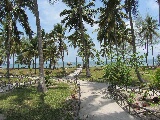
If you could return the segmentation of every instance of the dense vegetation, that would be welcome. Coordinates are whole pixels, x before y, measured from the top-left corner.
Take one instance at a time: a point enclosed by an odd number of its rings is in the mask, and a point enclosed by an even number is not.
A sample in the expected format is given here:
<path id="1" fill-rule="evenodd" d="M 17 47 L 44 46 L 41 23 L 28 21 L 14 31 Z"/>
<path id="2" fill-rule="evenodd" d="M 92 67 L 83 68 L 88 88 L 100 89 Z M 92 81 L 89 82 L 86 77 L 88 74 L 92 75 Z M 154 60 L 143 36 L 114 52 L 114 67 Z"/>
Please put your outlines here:
<path id="1" fill-rule="evenodd" d="M 51 118 L 62 119 L 62 116 L 65 116 L 64 112 L 66 107 L 65 101 L 70 92 L 68 84 L 56 84 L 56 89 L 50 89 L 49 87 L 46 93 L 48 85 L 46 81 L 48 80 L 47 76 L 62 77 L 66 72 L 64 68 L 64 55 L 66 51 L 67 55 L 69 47 L 78 48 L 77 55 L 83 59 L 83 68 L 85 68 L 79 78 L 89 79 L 99 81 L 108 81 L 115 85 L 117 84 L 125 86 L 132 85 L 135 81 L 143 84 L 143 83 L 148 82 L 151 88 L 152 87 L 160 88 L 160 69 L 158 68 L 154 70 L 147 69 L 147 70 L 142 67 L 141 61 L 145 59 L 148 63 L 148 57 L 149 47 L 151 47 L 153 57 L 154 45 L 158 44 L 160 36 L 158 29 L 158 20 L 153 19 L 151 15 L 147 15 L 143 19 L 138 13 L 138 4 L 139 0 L 113 0 L 100 0 L 101 6 L 96 7 L 95 0 L 64 0 L 60 1 L 56 0 L 48 0 L 54 8 L 54 1 L 62 2 L 68 7 L 59 14 L 64 19 L 55 25 L 50 32 L 46 33 L 44 29 L 41 26 L 41 22 L 37 0 L 0 0 L 0 66 L 3 62 L 7 62 L 7 69 L 4 71 L 0 71 L 0 75 L 7 77 L 3 81 L 10 81 L 11 74 L 25 75 L 32 76 L 32 74 L 37 75 L 40 77 L 38 84 L 37 90 L 33 87 L 19 89 L 15 89 L 12 93 L 1 95 L 0 98 L 0 107 L 7 117 L 7 119 L 14 119 L 14 117 L 21 119 L 53 119 Z M 95 30 L 97 34 L 97 40 L 100 44 L 100 51 L 96 50 L 93 38 L 88 34 L 87 25 L 93 26 L 98 24 L 98 29 Z M 28 72 L 22 69 L 19 71 L 15 70 L 13 65 L 13 71 L 9 68 L 11 56 L 13 59 L 13 63 L 24 64 L 28 66 Z M 28 20 L 29 17 L 26 12 L 26 8 L 35 16 L 36 20 L 37 31 L 34 33 Z M 90 68 L 89 63 L 89 59 L 95 59 L 97 64 L 102 64 L 103 68 Z M 63 69 L 57 72 L 57 69 L 52 70 L 52 65 L 55 69 L 56 62 L 61 59 L 63 63 Z M 145 46 L 146 52 L 143 56 L 138 54 L 137 46 Z M 44 62 L 49 62 L 50 65 L 48 71 L 44 71 Z M 36 59 L 39 59 L 39 72 L 36 71 Z M 20 31 L 18 27 L 18 22 L 23 27 L 25 32 Z M 160 66 L 160 55 L 157 55 L 157 66 Z M 106 58 L 106 64 L 102 63 L 101 57 Z M 70 32 L 70 35 L 66 36 L 66 32 Z M 32 64 L 34 69 L 30 69 Z M 129 21 L 129 25 L 125 24 Z M 15 81 L 14 77 L 11 81 Z M 18 58 L 15 60 L 15 55 Z M 156 65 L 153 61 L 153 66 Z M 110 62 L 108 65 L 108 59 Z M 154 56 L 153 60 L 155 60 Z"/>

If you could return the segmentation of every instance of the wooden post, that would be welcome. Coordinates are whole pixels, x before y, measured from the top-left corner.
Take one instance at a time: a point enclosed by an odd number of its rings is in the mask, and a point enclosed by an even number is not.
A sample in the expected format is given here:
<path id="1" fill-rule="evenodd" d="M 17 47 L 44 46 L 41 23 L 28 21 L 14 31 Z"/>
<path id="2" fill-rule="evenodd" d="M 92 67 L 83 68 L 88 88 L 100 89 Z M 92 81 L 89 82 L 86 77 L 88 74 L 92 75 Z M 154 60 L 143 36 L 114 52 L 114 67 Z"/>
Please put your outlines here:
<path id="1" fill-rule="evenodd" d="M 146 110 L 146 119 L 148 120 L 148 110 Z"/>
<path id="2" fill-rule="evenodd" d="M 132 104 L 129 104 L 129 115 L 130 113 L 130 108 L 131 106 L 130 105 Z"/>
<path id="3" fill-rule="evenodd" d="M 122 105 L 122 99 L 123 99 L 121 95 L 121 107 Z"/>

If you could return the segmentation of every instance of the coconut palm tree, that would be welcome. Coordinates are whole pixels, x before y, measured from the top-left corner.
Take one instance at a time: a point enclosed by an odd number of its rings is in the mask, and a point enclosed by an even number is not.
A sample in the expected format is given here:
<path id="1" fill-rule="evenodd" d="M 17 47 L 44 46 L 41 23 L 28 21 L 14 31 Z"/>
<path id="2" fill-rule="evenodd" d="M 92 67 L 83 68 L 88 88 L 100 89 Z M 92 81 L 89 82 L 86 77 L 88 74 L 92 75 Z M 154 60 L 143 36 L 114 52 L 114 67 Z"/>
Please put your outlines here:
<path id="1" fill-rule="evenodd" d="M 92 26 L 94 22 L 94 19 L 92 17 L 94 16 L 95 10 L 90 8 L 93 6 L 94 6 L 94 2 L 92 1 L 88 3 L 90 4 L 86 4 L 86 1 L 84 0 L 83 1 L 79 0 L 80 1 L 74 0 L 70 1 L 66 0 L 68 1 L 63 1 L 67 6 L 71 8 L 70 10 L 66 9 L 62 12 L 61 11 L 60 16 L 64 16 L 66 17 L 62 20 L 62 23 L 66 24 L 65 25 L 65 27 L 69 28 L 69 32 L 72 29 L 76 30 L 74 31 L 78 31 L 82 34 L 80 34 L 81 38 L 81 41 L 83 41 L 83 45 L 85 46 L 85 56 L 86 76 L 90 77 L 90 73 L 87 63 L 88 65 L 87 58 L 88 60 L 87 51 L 87 47 L 86 40 L 84 38 L 84 33 L 85 29 L 84 22 L 85 22 L 91 25 Z"/>
<path id="2" fill-rule="evenodd" d="M 112 50 L 116 49 L 117 55 L 118 57 L 118 48 L 121 44 L 123 42 L 122 40 L 124 33 L 125 29 L 126 31 L 126 26 L 124 20 L 127 17 L 126 14 L 123 13 L 121 3 L 119 0 L 107 0 L 109 1 L 102 0 L 104 7 L 102 7 L 98 8 L 98 11 L 100 11 L 100 15 L 98 20 L 97 23 L 99 23 L 99 28 L 97 29 L 98 33 L 97 35 L 97 39 L 100 43 L 101 48 L 101 52 L 102 56 L 107 58 L 107 56 L 109 56 L 111 60 L 111 64 L 112 63 L 113 55 L 114 51 Z"/>
<path id="3" fill-rule="evenodd" d="M 7 52 L 6 50 L 7 60 L 7 76 L 9 79 L 9 62 L 11 46 L 10 42 L 12 37 L 12 35 L 18 39 L 21 38 L 18 36 L 20 36 L 17 26 L 17 21 L 22 25 L 25 30 L 26 34 L 30 36 L 32 35 L 32 32 L 29 25 L 28 18 L 26 14 L 24 9 L 23 8 L 27 6 L 26 3 L 27 2 L 16 0 L 11 1 L 9 0 L 1 0 L 0 3 L 0 14 L 1 18 L 0 20 L 0 24 L 2 24 L 2 22 L 6 21 L 6 25 L 5 23 L 6 29 L 6 37 L 7 35 L 5 42 L 6 42 L 5 46 L 6 44 L 6 48 Z"/>
<path id="4" fill-rule="evenodd" d="M 129 17 L 130 24 L 131 30 L 132 39 L 133 53 L 134 54 L 136 55 L 137 51 L 136 48 L 136 42 L 135 33 L 133 25 L 133 20 L 132 15 L 135 16 L 137 15 L 138 1 L 139 0 L 125 0 L 125 10 Z M 135 69 L 135 71 L 140 82 L 144 82 L 144 81 L 141 76 L 138 70 L 138 66 L 136 64 Z M 133 62 L 137 62 L 136 63 L 138 62 L 137 57 L 135 57 Z"/>
<path id="5" fill-rule="evenodd" d="M 43 63 L 44 65 L 43 56 L 42 41 L 42 37 L 41 33 L 42 35 L 41 30 L 40 19 L 39 15 L 38 6 L 37 0 L 33 0 L 34 8 L 32 8 L 34 14 L 36 18 L 37 33 L 38 42 L 38 46 L 39 60 L 39 73 L 40 79 L 37 89 L 39 92 L 46 92 L 47 90 L 45 83 L 44 74 L 44 68 Z"/>
<path id="6" fill-rule="evenodd" d="M 55 25 L 54 26 L 54 30 L 53 28 L 54 33 L 54 37 L 58 43 L 58 48 L 61 55 L 62 60 L 63 64 L 63 71 L 64 69 L 64 51 L 66 50 L 67 52 L 67 47 L 64 41 L 65 39 L 65 33 L 66 29 L 62 27 L 62 25 L 58 23 Z"/>
<path id="7" fill-rule="evenodd" d="M 145 45 L 147 51 L 146 52 L 146 64 L 147 62 L 148 50 L 148 46 L 151 45 L 152 45 L 153 48 L 153 44 L 157 43 L 157 38 L 159 37 L 158 30 L 158 21 L 153 19 L 151 16 L 147 15 L 145 19 L 143 20 L 142 21 L 141 27 L 139 27 L 139 34 L 141 38 L 142 42 L 141 40 L 141 44 Z M 153 56 L 153 52 L 152 50 L 152 54 Z"/>

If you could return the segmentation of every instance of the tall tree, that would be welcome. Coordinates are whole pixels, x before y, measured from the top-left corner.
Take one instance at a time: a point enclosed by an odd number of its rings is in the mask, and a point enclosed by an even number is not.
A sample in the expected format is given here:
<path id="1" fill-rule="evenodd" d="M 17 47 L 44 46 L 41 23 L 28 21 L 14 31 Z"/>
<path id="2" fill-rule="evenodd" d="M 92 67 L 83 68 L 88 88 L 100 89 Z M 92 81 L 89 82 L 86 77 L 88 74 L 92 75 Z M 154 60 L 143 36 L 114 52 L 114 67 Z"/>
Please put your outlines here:
<path id="1" fill-rule="evenodd" d="M 136 41 L 134 29 L 133 24 L 133 20 L 132 15 L 135 16 L 137 15 L 138 1 L 139 0 L 125 0 L 125 8 L 127 15 L 128 13 L 130 23 L 132 38 L 132 42 L 133 50 L 133 54 L 137 55 L 135 54 L 137 54 L 136 45 Z M 140 82 L 144 82 L 144 81 L 141 76 L 138 70 L 138 66 L 136 63 L 135 70 L 135 71 Z M 135 61 L 137 64 L 138 60 L 136 56 L 134 59 L 134 63 Z"/>
<path id="2" fill-rule="evenodd" d="M 140 20 L 137 27 L 138 27 L 139 34 L 141 39 L 140 38 L 141 42 L 140 40 L 141 45 L 144 45 L 145 43 L 146 53 L 146 63 L 149 63 L 147 62 L 148 60 L 148 55 L 149 49 L 148 51 L 150 44 L 152 48 L 152 56 L 153 54 L 153 45 L 159 40 L 158 37 L 159 37 L 158 30 L 159 30 L 158 27 L 158 21 L 153 19 L 151 16 L 147 15 L 145 19 Z"/>
<path id="3" fill-rule="evenodd" d="M 57 23 L 58 24 L 54 25 L 54 30 L 53 28 L 54 33 L 54 37 L 58 43 L 58 46 L 60 54 L 62 59 L 63 65 L 63 71 L 64 69 L 64 51 L 66 50 L 67 52 L 67 48 L 65 42 L 64 43 L 65 37 L 65 33 L 66 29 L 64 28 L 63 27 L 61 24 Z"/>
<path id="4" fill-rule="evenodd" d="M 84 22 L 89 23 L 87 24 L 93 25 L 94 21 L 93 17 L 95 12 L 95 10 L 90 8 L 95 5 L 93 1 L 91 1 L 87 4 L 88 3 L 84 0 L 74 0 L 70 1 L 66 0 L 65 2 L 65 0 L 63 1 L 68 7 L 72 8 L 70 10 L 66 9 L 62 12 L 61 11 L 60 16 L 65 16 L 65 17 L 62 21 L 62 23 L 65 23 L 65 27 L 68 27 L 70 32 L 71 29 L 75 29 L 75 30 L 80 32 L 81 37 L 81 41 L 83 41 L 83 44 L 85 48 L 85 62 L 86 72 L 86 76 L 90 77 L 90 73 L 87 63 L 88 65 L 87 58 L 88 60 L 87 51 L 87 44 L 85 39 L 84 38 L 84 33 L 83 33 L 85 30 Z"/>
<path id="5" fill-rule="evenodd" d="M 101 49 L 101 53 L 104 58 L 104 55 L 107 59 L 107 55 L 110 56 L 111 62 L 112 62 L 113 57 L 112 53 L 113 53 L 114 48 L 116 48 L 117 55 L 118 57 L 118 48 L 125 39 L 122 40 L 124 33 L 125 29 L 126 31 L 126 26 L 124 20 L 126 18 L 126 14 L 124 14 L 122 10 L 122 6 L 120 0 L 111 0 L 105 1 L 107 0 L 102 0 L 102 2 L 104 6 L 97 9 L 100 11 L 100 15 L 97 22 L 99 23 L 99 28 L 97 29 L 98 33 L 97 35 L 97 39 L 100 43 Z"/>
<path id="6" fill-rule="evenodd" d="M 38 6 L 37 0 L 33 0 L 34 5 L 33 12 L 36 18 L 37 33 L 38 41 L 38 46 L 39 60 L 39 73 L 40 79 L 37 89 L 39 92 L 46 92 L 47 90 L 45 83 L 44 74 L 44 69 L 43 54 L 42 41 L 42 37 L 41 33 L 42 35 L 41 30 L 40 19 L 39 15 Z"/>
<path id="7" fill-rule="evenodd" d="M 0 3 L 0 14 L 1 18 L 0 20 L 0 24 L 4 21 L 6 21 L 5 26 L 6 24 L 6 37 L 7 35 L 5 42 L 6 42 L 5 46 L 6 44 L 6 49 L 7 49 L 6 53 L 7 57 L 7 76 L 9 79 L 9 64 L 10 60 L 9 62 L 10 55 L 11 45 L 10 43 L 12 36 L 17 37 L 15 38 L 20 39 L 20 35 L 17 27 L 17 21 L 22 25 L 25 30 L 26 34 L 30 36 L 32 35 L 32 31 L 31 30 L 28 22 L 28 18 L 25 12 L 24 7 L 27 7 L 27 5 L 25 1 L 13 0 L 14 1 L 6 0 L 1 0 Z"/>

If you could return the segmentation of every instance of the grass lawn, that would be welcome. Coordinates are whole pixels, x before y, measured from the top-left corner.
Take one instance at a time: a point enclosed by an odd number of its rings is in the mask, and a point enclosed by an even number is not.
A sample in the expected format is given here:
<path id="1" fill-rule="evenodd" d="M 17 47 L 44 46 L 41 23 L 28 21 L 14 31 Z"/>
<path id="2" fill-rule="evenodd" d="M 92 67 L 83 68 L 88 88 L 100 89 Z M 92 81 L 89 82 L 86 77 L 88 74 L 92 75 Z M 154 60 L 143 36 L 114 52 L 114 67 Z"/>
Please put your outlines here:
<path id="1" fill-rule="evenodd" d="M 16 69 L 10 69 L 10 74 L 12 75 L 16 75 L 20 76 L 18 75 L 29 76 L 38 76 L 39 72 L 38 68 L 37 70 L 37 72 L 38 73 L 34 74 L 34 69 L 31 70 L 31 71 L 28 69 L 18 69 L 20 70 Z M 49 69 L 44 69 L 45 76 L 48 72 L 50 75 L 50 76 L 60 78 L 64 76 L 64 73 L 62 68 L 58 68 L 60 69 L 53 69 L 55 70 Z M 73 72 L 75 72 L 73 71 L 77 68 L 73 67 L 75 68 L 69 68 L 65 70 L 66 75 L 68 75 Z M 0 75 L 5 75 L 6 71 L 6 69 L 0 69 Z M 11 83 L 12 82 L 19 81 L 17 78 L 10 78 Z M 0 81 L 8 81 L 8 79 L 4 78 L 0 78 Z M 27 78 L 23 78 L 23 81 L 28 81 L 28 80 Z"/>
<path id="2" fill-rule="evenodd" d="M 105 81 L 103 77 L 103 76 L 105 73 L 105 72 L 102 67 L 90 67 L 91 77 L 87 78 L 86 75 L 86 71 L 84 68 L 82 71 L 80 75 L 79 74 L 79 79 L 84 80 L 90 81 L 103 82 Z M 155 70 L 147 69 L 148 68 L 144 69 L 141 68 L 139 69 L 140 73 L 141 74 L 143 79 L 147 81 L 145 82 L 152 82 L 153 80 L 153 75 L 155 72 Z M 131 71 L 132 78 L 134 83 L 139 82 L 136 74 L 133 68 Z"/>
<path id="3" fill-rule="evenodd" d="M 4 94 L 0 94 L 0 113 L 4 114 L 7 118 L 7 120 L 62 120 L 64 117 L 65 119 L 64 120 L 72 120 L 69 110 L 71 110 L 71 107 L 67 104 L 66 99 L 69 95 L 70 97 L 73 88 L 70 87 L 69 84 L 65 83 L 56 83 L 55 81 L 53 88 L 49 88 L 46 94 L 39 93 L 37 92 L 35 87 L 22 88 L 18 88 L 14 90 L 11 92 Z"/>
<path id="4" fill-rule="evenodd" d="M 36 74 L 34 73 L 35 71 L 35 69 L 24 69 L 20 68 L 22 69 L 17 70 L 19 69 L 10 69 L 10 75 L 29 75 L 27 76 L 35 75 L 39 75 L 39 69 L 36 69 Z M 58 73 L 63 72 L 63 69 L 61 68 L 56 69 L 52 70 L 54 69 L 44 69 L 45 74 L 46 72 L 47 71 L 51 72 L 55 77 Z M 75 67 L 71 68 L 68 68 L 66 71 L 67 75 L 68 74 L 76 69 Z M 6 69 L 0 69 L 0 75 L 5 75 L 7 71 Z"/>
<path id="5" fill-rule="evenodd" d="M 103 78 L 102 78 L 105 72 L 104 71 L 102 67 L 90 67 L 91 77 L 87 78 L 86 75 L 86 69 L 83 69 L 80 75 L 79 74 L 79 79 L 83 80 L 94 81 L 99 82 L 103 82 Z"/>

